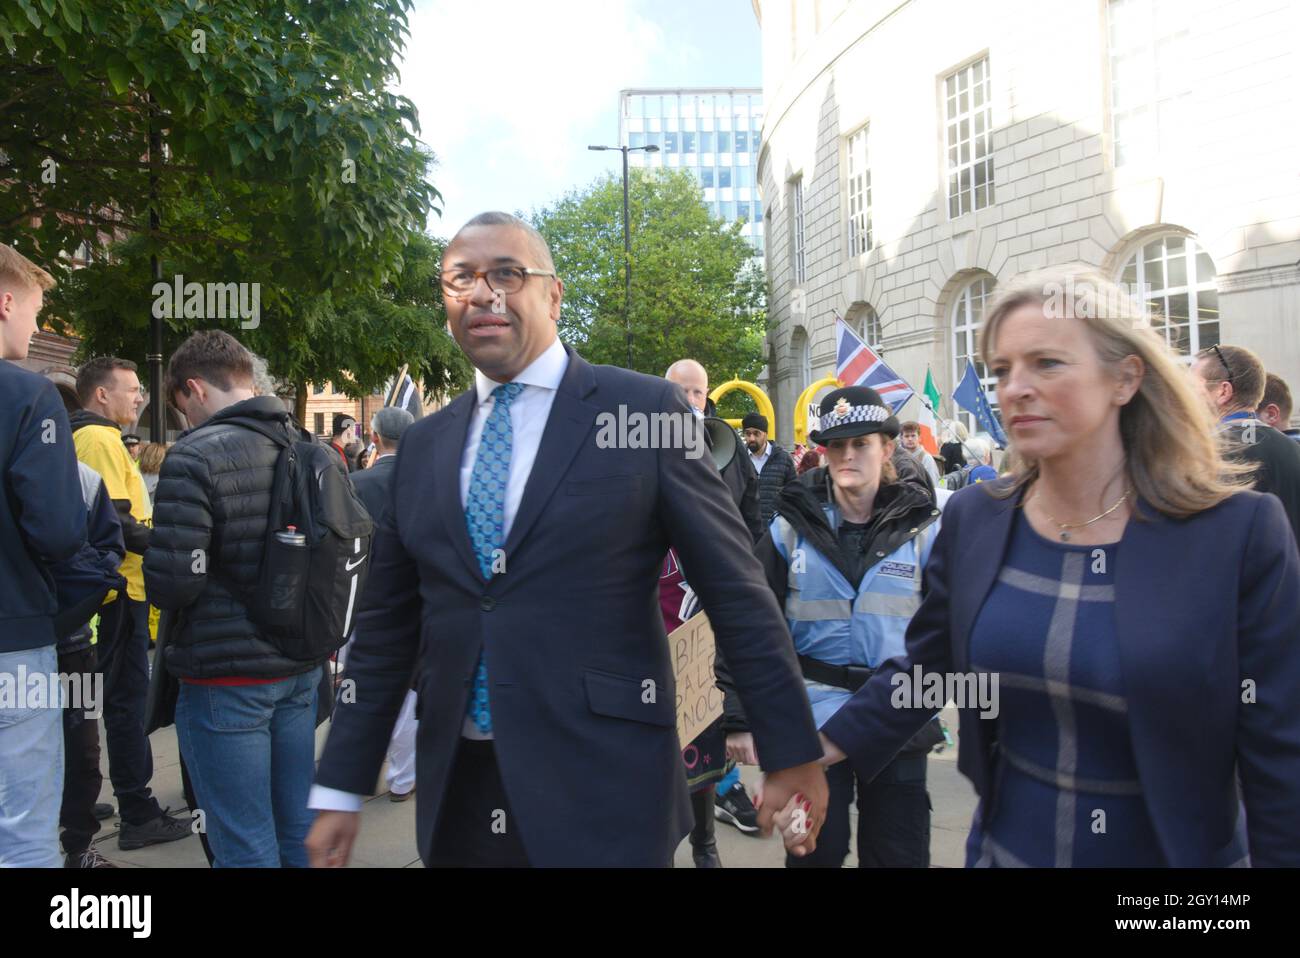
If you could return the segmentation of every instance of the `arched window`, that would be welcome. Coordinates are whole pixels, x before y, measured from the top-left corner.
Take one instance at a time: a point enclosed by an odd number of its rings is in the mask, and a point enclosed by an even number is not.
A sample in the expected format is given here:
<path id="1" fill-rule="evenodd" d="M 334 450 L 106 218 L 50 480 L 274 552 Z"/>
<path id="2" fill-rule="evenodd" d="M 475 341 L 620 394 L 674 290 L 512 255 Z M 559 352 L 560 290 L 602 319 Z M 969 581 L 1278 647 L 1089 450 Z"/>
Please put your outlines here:
<path id="1" fill-rule="evenodd" d="M 882 326 L 879 316 L 870 304 L 862 302 L 857 302 L 850 307 L 845 316 L 846 321 L 852 330 L 869 346 L 874 350 L 879 346 L 882 335 Z"/>
<path id="2" fill-rule="evenodd" d="M 1219 317 L 1215 266 L 1209 256 L 1192 237 L 1172 234 L 1149 240 L 1127 260 L 1119 280 L 1157 315 L 1153 317 L 1154 327 L 1163 332 L 1168 345 L 1188 362 L 1198 351 L 1220 343 Z"/>
<path id="3" fill-rule="evenodd" d="M 951 383 L 954 388 L 961 380 L 968 362 L 974 362 L 991 407 L 997 411 L 997 402 L 994 387 L 995 380 L 978 357 L 978 334 L 986 303 L 991 297 L 997 280 L 987 274 L 976 277 L 961 288 L 954 299 L 949 317 L 952 334 L 952 354 L 953 358 Z M 982 430 L 971 414 L 958 409 L 954 410 L 972 433 Z"/>

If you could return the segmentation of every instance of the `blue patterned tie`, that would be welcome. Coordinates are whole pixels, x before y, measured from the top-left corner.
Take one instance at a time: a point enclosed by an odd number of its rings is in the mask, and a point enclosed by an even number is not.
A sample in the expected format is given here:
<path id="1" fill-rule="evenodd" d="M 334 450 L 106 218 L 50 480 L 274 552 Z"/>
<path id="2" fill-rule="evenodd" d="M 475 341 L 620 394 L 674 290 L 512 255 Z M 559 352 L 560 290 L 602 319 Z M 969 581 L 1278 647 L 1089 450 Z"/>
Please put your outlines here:
<path id="1" fill-rule="evenodd" d="M 493 389 L 494 404 L 483 428 L 469 485 L 465 513 L 468 530 L 484 579 L 492 578 L 493 553 L 503 545 L 504 505 L 508 481 L 513 439 L 509 407 L 524 387 L 519 383 L 506 383 Z M 485 736 L 492 731 L 485 661 L 481 652 L 467 713 Z"/>

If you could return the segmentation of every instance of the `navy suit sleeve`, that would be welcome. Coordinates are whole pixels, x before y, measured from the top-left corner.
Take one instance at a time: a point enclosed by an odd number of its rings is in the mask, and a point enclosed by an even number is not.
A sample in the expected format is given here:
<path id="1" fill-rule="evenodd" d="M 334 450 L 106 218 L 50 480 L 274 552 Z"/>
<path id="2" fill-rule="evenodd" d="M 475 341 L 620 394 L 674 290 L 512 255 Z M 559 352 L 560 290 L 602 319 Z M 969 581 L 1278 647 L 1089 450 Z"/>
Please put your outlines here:
<path id="1" fill-rule="evenodd" d="M 818 760 L 822 751 L 784 618 L 764 580 L 762 569 L 752 553 L 752 539 L 716 470 L 706 458 L 688 458 L 680 448 L 659 450 L 659 513 L 708 616 L 719 648 L 748 715 L 762 767 L 770 772 Z M 665 383 L 660 408 L 681 416 L 691 416 L 690 409 L 672 383 Z"/>
<path id="2" fill-rule="evenodd" d="M 207 463 L 181 446 L 175 446 L 162 461 L 156 493 L 152 534 L 143 562 L 146 590 L 150 603 L 160 609 L 179 610 L 193 603 L 203 590 L 212 556 L 210 552 L 213 526 L 209 491 L 212 487 Z"/>
<path id="3" fill-rule="evenodd" d="M 952 670 L 950 596 L 953 585 L 953 562 L 957 536 L 957 519 L 960 508 L 955 499 L 949 506 L 923 574 L 923 598 L 906 631 L 906 655 L 884 661 L 868 682 L 822 728 L 822 732 L 846 754 L 863 781 L 872 781 L 938 710 L 894 706 L 892 700 L 903 678 L 912 683 L 914 667 L 920 666 L 923 677 L 931 673 L 946 674 Z"/>
<path id="4" fill-rule="evenodd" d="M 12 454 L 6 470 L 9 486 L 18 504 L 19 525 L 29 548 L 47 562 L 62 561 L 77 553 L 86 539 L 86 514 L 71 429 L 66 411 L 53 384 L 45 380 L 20 423 Z"/>
<path id="5" fill-rule="evenodd" d="M 395 503 L 401 481 L 403 452 L 411 447 L 403 445 L 399 450 L 384 505 L 376 516 L 369 576 L 359 604 L 355 637 L 347 656 L 345 679 L 354 682 L 350 695 L 341 695 L 317 773 L 316 784 L 360 795 L 373 794 L 395 724 L 411 682 L 418 656 L 421 616 L 418 568 L 402 543 L 395 518 Z M 418 461 L 422 450 L 417 446 L 412 453 Z"/>
<path id="6" fill-rule="evenodd" d="M 1259 496 L 1246 550 L 1239 588 L 1237 639 L 1241 681 L 1255 683 L 1254 701 L 1243 701 L 1238 707 L 1236 752 L 1245 806 L 1252 866 L 1300 866 L 1300 712 L 1296 712 L 1300 697 L 1300 556 L 1280 500 L 1271 495 Z"/>
<path id="7" fill-rule="evenodd" d="M 776 549 L 769 528 L 755 545 L 755 554 L 763 568 L 768 584 L 774 595 L 779 609 L 783 609 L 786 595 L 787 570 L 786 563 Z M 718 685 L 724 694 L 724 711 L 722 722 L 724 732 L 749 732 L 749 724 L 729 670 L 725 664 L 725 658 L 719 655 L 715 664 Z"/>

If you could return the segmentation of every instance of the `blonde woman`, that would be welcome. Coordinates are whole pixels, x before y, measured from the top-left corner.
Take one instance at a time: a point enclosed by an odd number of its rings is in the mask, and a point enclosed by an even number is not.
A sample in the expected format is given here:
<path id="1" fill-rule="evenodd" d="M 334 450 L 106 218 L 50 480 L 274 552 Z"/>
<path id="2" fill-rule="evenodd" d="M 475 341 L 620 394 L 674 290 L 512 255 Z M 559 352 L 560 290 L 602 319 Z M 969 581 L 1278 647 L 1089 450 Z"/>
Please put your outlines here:
<path id="1" fill-rule="evenodd" d="M 154 497 L 161 466 L 169 445 L 165 443 L 150 442 L 142 444 L 139 454 L 138 465 L 146 487 L 152 501 Z"/>
<path id="2" fill-rule="evenodd" d="M 1010 475 L 954 494 L 928 566 L 926 597 L 907 631 L 906 655 L 890 661 L 821 730 L 828 764 L 848 755 L 858 775 L 870 780 L 933 712 L 908 693 L 918 675 L 976 674 L 998 679 L 992 701 L 961 701 L 959 767 L 981 795 L 967 847 L 968 866 L 1300 866 L 1300 556 L 1278 499 L 1246 490 L 1215 447 L 1208 411 L 1173 355 L 1116 287 L 1095 274 L 1075 269 L 1031 275 L 1004 288 L 990 308 L 981 337 L 981 355 L 993 374 L 1013 453 Z"/>

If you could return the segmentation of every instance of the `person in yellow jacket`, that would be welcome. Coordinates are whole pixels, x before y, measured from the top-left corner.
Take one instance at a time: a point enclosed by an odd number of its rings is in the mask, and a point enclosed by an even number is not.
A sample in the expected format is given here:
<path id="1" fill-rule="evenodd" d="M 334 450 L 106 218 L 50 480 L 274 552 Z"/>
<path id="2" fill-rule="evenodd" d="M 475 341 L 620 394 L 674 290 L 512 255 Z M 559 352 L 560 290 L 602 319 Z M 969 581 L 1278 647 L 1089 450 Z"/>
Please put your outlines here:
<path id="1" fill-rule="evenodd" d="M 77 374 L 77 394 L 83 408 L 70 417 L 77 457 L 101 476 L 121 522 L 127 553 L 119 571 L 127 581 L 126 594 L 110 593 L 102 609 L 98 631 L 98 663 L 105 676 L 103 712 L 111 779 L 121 815 L 120 848 L 128 850 L 183 838 L 191 833 L 188 822 L 168 815 L 149 790 L 153 770 L 151 749 L 142 721 L 149 680 L 149 619 L 142 569 L 143 554 L 148 547 L 152 514 L 151 500 L 135 460 L 122 442 L 122 429 L 136 421 L 143 399 L 135 362 L 105 356 L 86 363 Z"/>

